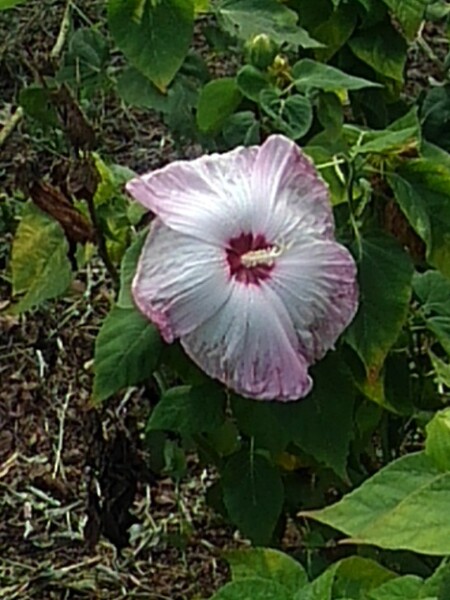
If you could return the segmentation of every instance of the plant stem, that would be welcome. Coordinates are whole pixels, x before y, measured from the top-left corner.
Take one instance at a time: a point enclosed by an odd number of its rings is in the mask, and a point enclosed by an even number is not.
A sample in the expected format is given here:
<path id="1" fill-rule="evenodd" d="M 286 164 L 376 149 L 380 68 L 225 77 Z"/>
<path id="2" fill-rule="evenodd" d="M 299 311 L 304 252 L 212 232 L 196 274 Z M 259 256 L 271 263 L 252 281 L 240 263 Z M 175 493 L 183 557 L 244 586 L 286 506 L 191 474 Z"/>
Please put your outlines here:
<path id="1" fill-rule="evenodd" d="M 12 133 L 23 117 L 24 113 L 22 107 L 19 106 L 14 113 L 6 122 L 3 127 L 0 131 L 0 148 L 4 144 L 11 133 Z"/>
<path id="2" fill-rule="evenodd" d="M 361 236 L 357 222 L 354 209 L 353 187 L 354 179 L 353 165 L 350 162 L 349 167 L 349 174 L 347 190 L 348 194 L 349 211 L 350 219 L 351 224 L 354 231 L 356 241 L 358 250 L 358 258 L 361 259 L 362 257 L 362 241 Z"/>
<path id="3" fill-rule="evenodd" d="M 53 62 L 55 62 L 59 59 L 61 55 L 66 41 L 67 35 L 70 29 L 71 5 L 71 0 L 67 0 L 62 20 L 60 26 L 59 32 L 55 43 L 53 47 L 50 52 L 50 57 Z"/>
<path id="4" fill-rule="evenodd" d="M 94 198 L 92 194 L 86 194 L 86 199 L 90 216 L 95 233 L 99 254 L 115 286 L 117 286 L 119 282 L 118 272 L 110 258 L 107 250 L 105 237 L 99 223 L 96 212 L 94 202 Z"/>

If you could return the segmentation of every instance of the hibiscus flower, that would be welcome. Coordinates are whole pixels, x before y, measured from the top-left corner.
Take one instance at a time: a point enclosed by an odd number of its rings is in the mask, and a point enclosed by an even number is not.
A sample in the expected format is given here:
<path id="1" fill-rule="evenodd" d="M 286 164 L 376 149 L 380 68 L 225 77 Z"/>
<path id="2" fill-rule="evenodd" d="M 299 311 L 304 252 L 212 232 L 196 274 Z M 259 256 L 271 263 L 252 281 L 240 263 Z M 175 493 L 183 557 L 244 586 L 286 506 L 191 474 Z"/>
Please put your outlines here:
<path id="1" fill-rule="evenodd" d="M 334 224 L 328 189 L 311 162 L 292 141 L 280 135 L 272 135 L 260 146 L 240 147 L 223 154 L 206 155 L 191 161 L 176 161 L 160 169 L 135 178 L 126 185 L 132 196 L 156 215 L 140 256 L 132 290 L 136 305 L 158 328 L 167 343 L 179 338 L 186 353 L 209 375 L 243 396 L 271 400 L 295 400 L 307 395 L 313 384 L 307 368 L 325 355 L 354 317 L 357 307 L 356 266 L 348 250 L 334 240 Z"/>

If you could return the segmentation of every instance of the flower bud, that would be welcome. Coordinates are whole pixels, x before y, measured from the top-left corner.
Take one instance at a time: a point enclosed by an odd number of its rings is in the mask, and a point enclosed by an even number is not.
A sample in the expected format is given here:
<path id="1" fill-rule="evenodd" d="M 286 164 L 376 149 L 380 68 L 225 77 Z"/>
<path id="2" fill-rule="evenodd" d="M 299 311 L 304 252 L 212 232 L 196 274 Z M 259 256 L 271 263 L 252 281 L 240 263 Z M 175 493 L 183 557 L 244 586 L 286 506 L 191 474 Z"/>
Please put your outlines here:
<path id="1" fill-rule="evenodd" d="M 258 34 L 246 43 L 245 50 L 246 59 L 253 66 L 262 70 L 266 69 L 273 63 L 278 51 L 278 46 L 267 34 Z"/>

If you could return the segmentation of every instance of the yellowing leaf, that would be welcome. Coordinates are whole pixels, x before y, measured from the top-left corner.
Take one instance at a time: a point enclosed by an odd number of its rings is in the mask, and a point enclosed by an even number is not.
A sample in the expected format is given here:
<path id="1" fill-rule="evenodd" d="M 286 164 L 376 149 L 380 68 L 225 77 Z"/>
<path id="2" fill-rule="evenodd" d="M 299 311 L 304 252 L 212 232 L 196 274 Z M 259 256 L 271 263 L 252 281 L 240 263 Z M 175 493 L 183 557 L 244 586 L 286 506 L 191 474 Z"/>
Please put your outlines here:
<path id="1" fill-rule="evenodd" d="M 11 263 L 13 295 L 25 294 L 14 308 L 15 312 L 22 312 L 30 309 L 46 300 L 54 298 L 62 294 L 69 287 L 72 277 L 71 266 L 67 256 L 68 244 L 63 231 L 59 223 L 30 203 L 25 208 L 13 242 Z"/>

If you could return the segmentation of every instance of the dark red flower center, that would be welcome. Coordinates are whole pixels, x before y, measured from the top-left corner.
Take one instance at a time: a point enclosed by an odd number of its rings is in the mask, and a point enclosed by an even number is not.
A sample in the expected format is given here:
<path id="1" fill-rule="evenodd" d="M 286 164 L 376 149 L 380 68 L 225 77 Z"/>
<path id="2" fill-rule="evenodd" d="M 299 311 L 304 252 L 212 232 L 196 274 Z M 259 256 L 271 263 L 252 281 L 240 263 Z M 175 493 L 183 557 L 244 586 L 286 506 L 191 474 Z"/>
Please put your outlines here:
<path id="1" fill-rule="evenodd" d="M 276 251 L 276 247 L 268 242 L 263 234 L 242 233 L 242 234 L 229 240 L 226 252 L 231 277 L 235 277 L 239 281 L 246 284 L 258 284 L 269 277 L 274 265 L 271 256 Z"/>

